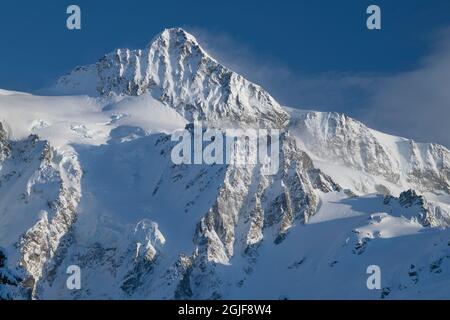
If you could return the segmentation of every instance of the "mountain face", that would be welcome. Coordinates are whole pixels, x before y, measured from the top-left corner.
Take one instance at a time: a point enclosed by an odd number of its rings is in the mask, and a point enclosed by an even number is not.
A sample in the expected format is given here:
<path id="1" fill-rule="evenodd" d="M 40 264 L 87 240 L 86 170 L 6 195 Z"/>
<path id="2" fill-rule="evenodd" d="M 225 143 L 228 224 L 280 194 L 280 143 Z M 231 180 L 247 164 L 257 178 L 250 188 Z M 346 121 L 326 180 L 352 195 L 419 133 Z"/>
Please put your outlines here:
<path id="1" fill-rule="evenodd" d="M 169 29 L 162 32 L 143 50 L 120 49 L 104 56 L 95 64 L 77 68 L 59 79 L 51 91 L 54 96 L 37 96 L 0 90 L 0 299 L 201 299 L 398 298 L 448 298 L 450 236 L 447 229 L 450 223 L 450 152 L 443 146 L 421 143 L 380 133 L 345 115 L 292 109 L 280 106 L 266 91 L 216 61 L 203 50 L 193 36 L 180 29 Z M 171 154 L 177 142 L 173 140 L 174 132 L 198 123 L 225 132 L 227 128 L 279 130 L 279 146 L 269 140 L 270 148 L 278 148 L 279 165 L 276 174 L 264 175 L 258 162 L 240 166 L 229 164 L 174 164 Z M 381 289 L 367 289 L 367 268 L 377 264 L 382 271 Z M 80 269 L 80 288 L 71 290 L 67 285 L 69 265 Z"/>
<path id="2" fill-rule="evenodd" d="M 417 143 L 412 140 L 388 136 L 370 129 L 361 123 L 341 114 L 333 113 L 307 112 L 301 115 L 294 120 L 293 126 L 301 138 L 304 147 L 314 156 L 328 162 L 334 162 L 343 166 L 355 169 L 371 175 L 380 177 L 393 184 L 406 188 L 413 188 L 423 192 L 441 191 L 446 193 L 450 192 L 450 151 L 441 145 Z M 365 191 L 363 186 L 360 191 Z M 370 185 L 365 188 L 370 190 Z"/>

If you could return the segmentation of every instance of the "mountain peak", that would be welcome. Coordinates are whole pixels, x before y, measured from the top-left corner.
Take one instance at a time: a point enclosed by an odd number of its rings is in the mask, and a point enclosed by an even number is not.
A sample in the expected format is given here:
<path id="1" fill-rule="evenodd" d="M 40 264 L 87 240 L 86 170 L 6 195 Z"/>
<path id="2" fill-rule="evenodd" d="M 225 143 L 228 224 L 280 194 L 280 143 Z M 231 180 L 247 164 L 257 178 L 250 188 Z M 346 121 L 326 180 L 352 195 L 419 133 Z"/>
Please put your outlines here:
<path id="1" fill-rule="evenodd" d="M 161 33 L 157 35 L 154 39 L 175 40 L 181 41 L 184 42 L 189 41 L 198 45 L 198 43 L 195 37 L 194 36 L 183 29 L 179 27 L 175 27 L 177 28 L 168 28 L 164 29 Z"/>
<path id="2" fill-rule="evenodd" d="M 72 94 L 82 94 L 106 96 L 136 96 L 148 93 L 160 101 L 172 107 L 189 121 L 206 120 L 213 123 L 224 120 L 230 123 L 256 124 L 263 127 L 284 127 L 288 118 L 287 114 L 275 100 L 264 90 L 221 64 L 207 54 L 200 46 L 194 36 L 179 28 L 171 28 L 163 31 L 143 50 L 118 49 L 106 55 L 93 65 L 77 68 L 67 75 L 60 78 L 55 87 L 57 93 Z"/>
<path id="3" fill-rule="evenodd" d="M 173 49 L 181 49 L 186 53 L 190 53 L 194 52 L 204 57 L 215 61 L 201 46 L 197 40 L 194 35 L 179 27 L 174 28 L 166 28 L 155 37 L 153 38 L 151 42 L 147 45 L 146 50 L 156 50 L 164 47 L 169 55 Z"/>

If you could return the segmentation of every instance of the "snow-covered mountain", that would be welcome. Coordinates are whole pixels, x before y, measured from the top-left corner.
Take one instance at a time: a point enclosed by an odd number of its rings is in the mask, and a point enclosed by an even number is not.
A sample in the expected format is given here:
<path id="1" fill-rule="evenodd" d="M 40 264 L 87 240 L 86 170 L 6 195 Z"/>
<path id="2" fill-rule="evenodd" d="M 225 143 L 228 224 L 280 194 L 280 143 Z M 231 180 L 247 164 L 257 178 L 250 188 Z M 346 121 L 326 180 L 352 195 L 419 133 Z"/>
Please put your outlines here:
<path id="1" fill-rule="evenodd" d="M 206 120 L 210 122 L 217 122 L 221 125 L 226 121 L 269 126 L 282 126 L 287 120 L 287 114 L 274 99 L 260 87 L 248 81 L 238 74 L 223 66 L 205 52 L 199 45 L 194 37 L 180 29 L 169 29 L 164 31 L 153 40 L 144 50 L 119 49 L 106 55 L 93 65 L 77 68 L 67 75 L 60 78 L 53 89 L 57 92 L 69 94 L 79 93 L 105 96 L 120 95 L 127 95 L 136 96 L 149 93 L 156 99 L 169 105 L 190 121 L 195 120 Z"/>
<path id="2" fill-rule="evenodd" d="M 0 298 L 25 299 L 234 299 L 361 298 L 449 298 L 450 216 L 450 150 L 435 144 L 424 144 L 378 132 L 345 115 L 298 110 L 280 106 L 265 90 L 219 63 L 204 51 L 193 36 L 180 29 L 166 29 L 143 50 L 120 49 L 106 55 L 95 64 L 77 68 L 59 79 L 49 91 L 50 97 L 0 90 Z M 244 166 L 221 164 L 175 165 L 171 158 L 173 132 L 200 121 L 208 128 L 257 128 L 281 130 L 279 151 L 280 165 L 276 175 L 263 175 L 257 163 Z M 369 290 L 366 285 L 369 265 L 378 265 L 382 270 L 381 290 Z M 81 271 L 81 290 L 67 289 L 67 266 L 78 265 Z"/>

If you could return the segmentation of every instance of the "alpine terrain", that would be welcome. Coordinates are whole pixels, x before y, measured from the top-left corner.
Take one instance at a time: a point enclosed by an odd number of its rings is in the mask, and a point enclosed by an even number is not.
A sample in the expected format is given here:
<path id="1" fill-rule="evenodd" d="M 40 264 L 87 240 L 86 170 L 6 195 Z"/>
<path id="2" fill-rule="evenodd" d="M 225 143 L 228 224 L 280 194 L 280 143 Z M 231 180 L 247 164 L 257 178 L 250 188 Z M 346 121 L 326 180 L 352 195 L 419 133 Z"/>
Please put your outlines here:
<path id="1" fill-rule="evenodd" d="M 343 114 L 301 110 L 281 106 L 267 91 L 221 64 L 203 50 L 194 37 L 180 28 L 164 30 L 143 50 L 117 49 L 91 65 L 78 67 L 62 77 L 42 95 L 0 90 L 0 299 L 408 299 L 450 299 L 450 151 L 442 145 L 423 143 L 378 132 Z M 201 122 L 204 127 L 279 130 L 279 170 L 273 175 L 262 174 L 258 163 L 241 166 L 226 164 L 176 164 L 172 161 L 173 133 Z M 367 268 L 376 265 L 381 270 L 381 288 L 369 289 Z M 68 266 L 78 266 L 81 273 L 80 289 L 67 287 Z"/>

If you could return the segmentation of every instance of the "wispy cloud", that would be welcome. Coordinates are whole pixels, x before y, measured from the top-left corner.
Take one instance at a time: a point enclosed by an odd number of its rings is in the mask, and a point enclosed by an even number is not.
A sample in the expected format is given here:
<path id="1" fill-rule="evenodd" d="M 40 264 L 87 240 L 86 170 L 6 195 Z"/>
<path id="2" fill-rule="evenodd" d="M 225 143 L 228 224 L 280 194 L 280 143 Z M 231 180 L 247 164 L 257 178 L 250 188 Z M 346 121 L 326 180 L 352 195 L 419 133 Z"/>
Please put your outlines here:
<path id="1" fill-rule="evenodd" d="M 282 104 L 294 107 L 328 111 L 344 112 L 353 116 L 375 129 L 425 142 L 435 142 L 450 146 L 449 122 L 450 118 L 450 29 L 444 30 L 434 37 L 434 44 L 429 55 L 424 58 L 417 69 L 392 75 L 370 74 L 359 74 L 347 71 L 303 75 L 292 72 L 290 68 L 281 62 L 255 53 L 251 48 L 234 40 L 232 36 L 221 33 L 215 33 L 202 29 L 186 26 L 187 30 L 194 34 L 202 45 L 213 57 L 250 80 L 261 85 L 275 97 Z"/>
<path id="2" fill-rule="evenodd" d="M 272 57 L 263 56 L 257 53 L 248 46 L 235 40 L 232 36 L 224 33 L 217 33 L 195 27 L 185 26 L 186 30 L 195 35 L 202 47 L 215 58 L 223 64 L 244 76 L 251 81 L 260 85 L 272 94 L 280 103 L 292 107 L 322 110 L 334 110 L 338 111 L 344 108 L 348 110 L 359 107 L 357 97 L 362 95 L 374 80 L 375 76 L 363 76 L 347 72 L 331 72 L 323 74 L 311 75 L 306 76 L 292 71 L 288 66 Z"/>
<path id="3" fill-rule="evenodd" d="M 380 129 L 425 142 L 435 142 L 450 146 L 450 28 L 441 32 L 436 38 L 432 51 L 422 62 L 418 69 L 379 79 L 376 85 L 372 90 L 368 105 L 364 108 L 363 119 L 371 125 Z"/>

